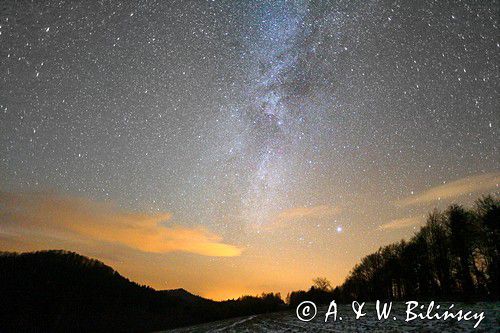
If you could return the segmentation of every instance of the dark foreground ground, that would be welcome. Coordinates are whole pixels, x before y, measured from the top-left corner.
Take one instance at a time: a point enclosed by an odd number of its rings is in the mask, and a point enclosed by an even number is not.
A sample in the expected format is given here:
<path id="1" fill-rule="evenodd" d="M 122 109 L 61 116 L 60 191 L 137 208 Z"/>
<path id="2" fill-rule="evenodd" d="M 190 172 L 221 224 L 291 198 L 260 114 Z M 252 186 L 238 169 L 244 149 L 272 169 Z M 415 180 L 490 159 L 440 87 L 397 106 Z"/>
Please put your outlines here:
<path id="1" fill-rule="evenodd" d="M 500 303 L 455 304 L 454 310 L 463 309 L 467 311 L 480 312 L 484 311 L 484 318 L 476 329 L 473 328 L 475 320 L 467 321 L 450 319 L 446 321 L 440 320 L 425 320 L 417 319 L 405 323 L 406 313 L 406 303 L 394 303 L 389 320 L 377 321 L 374 303 L 366 303 L 365 308 L 366 316 L 356 320 L 350 305 L 339 305 L 337 322 L 333 322 L 333 316 L 326 324 L 324 320 L 327 307 L 318 307 L 318 314 L 312 321 L 304 322 L 298 320 L 294 311 L 283 312 L 243 317 L 177 329 L 167 332 L 292 332 L 438 332 L 442 333 L 451 332 L 500 332 Z M 442 309 L 448 309 L 450 303 L 439 303 Z M 342 320 L 338 320 L 341 315 Z M 392 318 L 396 316 L 396 321 Z"/>

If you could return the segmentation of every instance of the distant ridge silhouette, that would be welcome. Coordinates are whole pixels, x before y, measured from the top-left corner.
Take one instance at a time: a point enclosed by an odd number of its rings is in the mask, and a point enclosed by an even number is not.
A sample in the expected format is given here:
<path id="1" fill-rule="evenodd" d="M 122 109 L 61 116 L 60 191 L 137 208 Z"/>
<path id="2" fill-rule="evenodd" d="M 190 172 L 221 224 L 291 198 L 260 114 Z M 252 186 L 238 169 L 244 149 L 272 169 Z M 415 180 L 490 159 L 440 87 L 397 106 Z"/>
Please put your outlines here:
<path id="1" fill-rule="evenodd" d="M 0 332 L 140 332 L 166 329 L 229 318 L 288 309 L 279 294 L 263 294 L 259 297 L 243 296 L 238 299 L 218 302 L 194 295 L 183 289 L 165 290 L 160 291 L 131 281 L 100 261 L 72 252 L 61 250 L 52 250 L 27 253 L 0 252 Z M 475 208 L 469 209 L 453 204 L 444 212 L 435 211 L 429 214 L 426 224 L 409 240 L 384 246 L 377 251 L 364 257 L 353 269 L 343 284 L 333 289 L 326 278 L 315 278 L 314 285 L 307 291 L 293 291 L 287 297 L 288 307 L 293 308 L 304 300 L 313 301 L 317 304 L 325 304 L 334 299 L 338 302 L 385 300 L 405 300 L 498 301 L 500 270 L 499 262 L 500 244 L 500 202 L 497 197 L 487 196 L 477 200 Z"/>
<path id="2" fill-rule="evenodd" d="M 149 287 L 140 285 L 127 279 L 110 267 L 99 261 L 75 253 L 61 250 L 20 253 L 0 252 L 0 332 L 102 332 L 119 331 L 128 332 L 157 330 L 233 317 L 273 311 L 285 308 L 279 295 L 269 294 L 258 297 L 245 296 L 237 300 L 217 302 L 194 295 L 183 289 L 157 291 Z"/>

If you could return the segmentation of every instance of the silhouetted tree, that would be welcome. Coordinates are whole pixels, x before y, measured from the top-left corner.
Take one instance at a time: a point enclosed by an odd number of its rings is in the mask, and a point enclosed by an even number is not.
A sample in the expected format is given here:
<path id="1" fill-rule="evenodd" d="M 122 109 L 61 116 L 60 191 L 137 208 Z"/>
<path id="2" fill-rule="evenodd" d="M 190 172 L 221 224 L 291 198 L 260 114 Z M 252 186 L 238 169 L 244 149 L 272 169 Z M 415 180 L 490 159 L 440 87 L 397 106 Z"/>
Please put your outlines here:
<path id="1" fill-rule="evenodd" d="M 326 278 L 322 277 L 318 277 L 313 279 L 313 287 L 319 290 L 326 291 L 330 291 L 332 288 L 330 281 Z"/>
<path id="2" fill-rule="evenodd" d="M 480 251 L 484 256 L 486 267 L 486 273 L 489 278 L 487 284 L 487 288 L 492 299 L 498 300 L 500 297 L 499 291 L 500 285 L 500 268 L 499 264 L 500 246 L 500 224 L 499 220 L 500 212 L 500 201 L 490 196 L 479 199 L 476 203 L 476 212 L 480 229 L 481 231 L 482 242 L 480 246 Z"/>
<path id="3" fill-rule="evenodd" d="M 473 260 L 473 249 L 475 238 L 475 231 L 472 222 L 471 214 L 462 207 L 457 205 L 451 205 L 446 213 L 450 230 L 450 240 L 451 252 L 454 256 L 456 269 L 457 269 L 457 280 L 461 289 L 461 295 L 466 299 L 471 299 L 474 292 L 474 286 L 471 273 L 471 267 Z"/>

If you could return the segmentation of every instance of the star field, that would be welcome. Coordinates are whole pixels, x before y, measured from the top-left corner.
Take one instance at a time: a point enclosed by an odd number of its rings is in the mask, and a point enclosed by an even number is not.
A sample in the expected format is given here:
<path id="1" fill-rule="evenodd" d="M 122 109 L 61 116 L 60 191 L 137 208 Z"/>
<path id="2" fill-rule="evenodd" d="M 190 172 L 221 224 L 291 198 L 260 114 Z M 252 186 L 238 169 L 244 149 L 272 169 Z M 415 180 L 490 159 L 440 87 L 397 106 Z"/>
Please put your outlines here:
<path id="1" fill-rule="evenodd" d="M 415 219 L 415 227 L 429 210 L 454 202 L 469 204 L 480 194 L 498 191 L 500 161 L 498 152 L 500 39 L 498 2 L 370 1 L 149 1 L 144 2 L 6 1 L 0 5 L 0 188 L 2 192 L 46 192 L 116 205 L 125 211 L 149 213 L 170 212 L 170 223 L 187 228 L 204 228 L 243 251 L 233 258 L 203 257 L 172 252 L 152 256 L 133 254 L 143 267 L 140 273 L 124 263 L 120 269 L 141 280 L 160 287 L 188 286 L 200 293 L 217 298 L 241 293 L 267 289 L 304 287 L 311 278 L 300 267 L 311 267 L 312 274 L 326 275 L 338 283 L 359 258 L 379 246 L 411 235 L 415 228 L 381 229 L 384 224 L 401 219 Z M 180 261 L 202 266 L 211 283 L 209 288 L 190 280 Z M 163 275 L 145 266 L 158 262 L 179 266 L 179 274 L 162 284 Z M 444 195 L 415 201 L 419 204 L 399 204 L 411 197 L 419 198 L 436 187 Z M 228 280 L 242 277 L 250 269 L 249 282 L 232 286 Z M 18 243 L 9 238 L 13 231 L 3 233 L 15 248 L 29 248 L 28 242 Z M 124 251 L 109 259 L 101 249 L 94 252 L 110 260 L 126 261 Z M 267 283 L 256 276 L 265 270 Z M 44 245 L 59 246 L 53 239 Z M 452 187 L 460 181 L 468 185 Z"/>

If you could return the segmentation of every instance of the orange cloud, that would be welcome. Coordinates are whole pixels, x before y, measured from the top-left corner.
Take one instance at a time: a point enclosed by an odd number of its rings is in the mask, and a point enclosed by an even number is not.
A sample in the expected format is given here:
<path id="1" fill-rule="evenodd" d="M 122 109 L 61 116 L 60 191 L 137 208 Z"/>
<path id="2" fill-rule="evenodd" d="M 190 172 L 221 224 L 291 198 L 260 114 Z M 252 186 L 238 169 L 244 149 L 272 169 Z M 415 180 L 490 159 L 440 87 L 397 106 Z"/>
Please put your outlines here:
<path id="1" fill-rule="evenodd" d="M 424 204 L 433 202 L 437 200 L 456 198 L 462 195 L 495 189 L 500 185 L 500 172 L 494 172 L 485 174 L 468 177 L 453 181 L 449 183 L 437 186 L 430 189 L 419 194 L 405 198 L 396 202 L 397 205 L 406 206 Z"/>
<path id="2" fill-rule="evenodd" d="M 338 207 L 327 205 L 317 205 L 319 206 L 307 207 L 295 207 L 281 211 L 273 220 L 270 226 L 272 228 L 276 228 L 281 227 L 290 222 L 304 220 L 316 220 L 328 218 L 332 218 L 340 213 L 341 209 Z"/>
<path id="3" fill-rule="evenodd" d="M 99 203 L 87 199 L 62 197 L 51 193 L 38 193 L 20 194 L 0 193 L 0 232 L 33 235 L 37 233 L 55 235 L 64 239 L 80 240 L 85 239 L 123 245 L 139 251 L 155 253 L 164 253 L 178 251 L 208 256 L 237 256 L 241 254 L 242 250 L 236 246 L 223 243 L 221 237 L 200 227 L 189 228 L 178 226 L 165 226 L 161 224 L 172 218 L 170 213 L 149 214 L 123 211 L 108 203 Z"/>
<path id="4" fill-rule="evenodd" d="M 412 226 L 418 225 L 422 223 L 423 219 L 422 217 L 405 217 L 407 218 L 402 218 L 393 220 L 385 224 L 379 226 L 378 228 L 381 230 L 393 230 L 406 228 Z"/>

